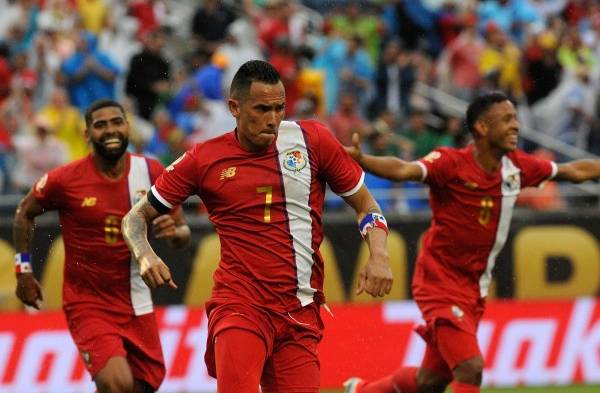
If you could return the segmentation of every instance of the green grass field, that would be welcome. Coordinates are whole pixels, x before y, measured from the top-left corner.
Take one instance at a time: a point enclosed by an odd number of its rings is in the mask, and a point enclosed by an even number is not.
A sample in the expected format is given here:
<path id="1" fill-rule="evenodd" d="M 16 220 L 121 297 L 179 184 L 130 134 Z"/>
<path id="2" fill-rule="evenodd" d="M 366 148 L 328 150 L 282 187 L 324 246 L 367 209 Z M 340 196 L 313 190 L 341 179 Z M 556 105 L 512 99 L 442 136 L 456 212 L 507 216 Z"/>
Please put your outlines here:
<path id="1" fill-rule="evenodd" d="M 481 393 L 600 393 L 600 385 L 590 386 L 577 385 L 579 386 L 551 387 L 532 387 L 492 389 L 493 388 L 482 389 Z M 343 390 L 322 390 L 321 393 L 343 393 Z M 447 393 L 451 393 L 451 390 L 447 390 Z"/>

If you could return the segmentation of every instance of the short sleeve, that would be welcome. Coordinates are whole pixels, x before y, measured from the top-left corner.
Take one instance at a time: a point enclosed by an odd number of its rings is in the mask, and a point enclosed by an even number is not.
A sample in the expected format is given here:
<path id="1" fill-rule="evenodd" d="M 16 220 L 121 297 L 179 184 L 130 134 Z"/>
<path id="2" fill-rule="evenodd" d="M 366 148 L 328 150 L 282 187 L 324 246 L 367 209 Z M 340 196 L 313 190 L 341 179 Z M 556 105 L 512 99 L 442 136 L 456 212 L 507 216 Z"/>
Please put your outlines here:
<path id="1" fill-rule="evenodd" d="M 514 153 L 518 165 L 521 171 L 521 187 L 534 187 L 538 186 L 545 181 L 555 177 L 557 170 L 557 165 L 553 162 L 549 160 L 539 158 L 533 155 L 532 155 L 519 150 Z"/>
<path id="2" fill-rule="evenodd" d="M 335 137 L 323 124 L 316 122 L 311 122 L 311 126 L 315 128 L 318 136 L 319 165 L 321 170 L 321 174 L 334 192 L 343 197 L 352 195 L 360 189 L 364 181 L 364 173 L 361 167 L 354 161 Z"/>
<path id="3" fill-rule="evenodd" d="M 455 174 L 457 167 L 456 162 L 449 148 L 439 148 L 432 151 L 424 157 L 418 160 L 416 164 L 420 165 L 423 171 L 423 176 L 422 181 L 431 186 L 435 186 L 439 187 L 443 186 L 449 182 Z"/>
<path id="4" fill-rule="evenodd" d="M 188 151 L 168 166 L 156 180 L 148 194 L 148 198 L 150 202 L 157 211 L 161 213 L 166 213 L 171 210 L 174 206 L 179 205 L 187 199 L 191 195 L 195 194 L 197 189 L 197 163 L 196 159 L 197 155 L 197 146 L 193 149 Z"/>
<path id="5" fill-rule="evenodd" d="M 33 195 L 40 205 L 46 210 L 59 209 L 64 199 L 62 191 L 62 184 L 60 183 L 61 175 L 61 168 L 57 168 L 45 174 L 36 182 L 32 188 Z"/>

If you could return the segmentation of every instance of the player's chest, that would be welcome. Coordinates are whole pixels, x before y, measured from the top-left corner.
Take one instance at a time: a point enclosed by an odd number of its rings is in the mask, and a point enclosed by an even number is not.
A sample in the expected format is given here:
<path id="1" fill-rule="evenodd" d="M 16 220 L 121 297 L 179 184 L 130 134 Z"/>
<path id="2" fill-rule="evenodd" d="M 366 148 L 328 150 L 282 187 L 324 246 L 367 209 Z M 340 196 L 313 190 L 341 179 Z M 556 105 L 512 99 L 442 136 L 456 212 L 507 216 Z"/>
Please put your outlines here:
<path id="1" fill-rule="evenodd" d="M 313 185 L 313 180 L 310 163 L 306 153 L 296 149 L 283 152 L 276 152 L 263 157 L 248 159 L 230 159 L 217 162 L 209 166 L 204 175 L 200 189 L 201 197 L 209 197 L 216 205 L 232 206 L 247 203 L 252 204 L 257 198 L 268 200 L 272 203 L 277 203 L 287 198 L 292 198 L 296 195 L 308 195 Z"/>
<path id="2" fill-rule="evenodd" d="M 449 185 L 449 190 L 458 202 L 467 208 L 469 206 L 479 208 L 484 205 L 491 207 L 497 205 L 503 198 L 512 199 L 517 197 L 521 189 L 521 174 L 519 169 L 515 168 L 512 170 L 503 170 L 493 174 L 487 174 L 475 171 L 465 171 L 459 172 Z"/>
<path id="3" fill-rule="evenodd" d="M 131 206 L 127 181 L 121 182 L 91 183 L 83 183 L 77 186 L 70 188 L 65 194 L 64 208 L 60 212 L 69 217 L 77 226 L 84 227 L 103 227 L 107 225 L 120 226 L 121 219 L 129 210 Z"/>

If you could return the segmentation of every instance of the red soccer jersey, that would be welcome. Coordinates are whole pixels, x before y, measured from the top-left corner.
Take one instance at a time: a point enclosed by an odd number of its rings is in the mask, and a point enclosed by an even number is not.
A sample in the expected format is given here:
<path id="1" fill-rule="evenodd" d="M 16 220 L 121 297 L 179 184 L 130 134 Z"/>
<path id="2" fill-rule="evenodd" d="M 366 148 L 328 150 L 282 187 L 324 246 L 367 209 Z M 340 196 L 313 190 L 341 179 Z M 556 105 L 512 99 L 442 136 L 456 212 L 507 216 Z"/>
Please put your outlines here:
<path id="1" fill-rule="evenodd" d="M 315 121 L 283 122 L 280 126 L 277 140 L 264 152 L 254 153 L 243 150 L 234 131 L 197 145 L 165 170 L 151 190 L 148 200 L 160 211 L 165 211 L 193 194 L 198 194 L 205 204 L 221 241 L 221 260 L 214 277 L 213 299 L 239 300 L 269 308 L 276 311 L 290 311 L 314 302 L 323 303 L 323 260 L 318 250 L 323 237 L 322 216 L 326 183 L 339 195 L 346 196 L 354 194 L 362 186 L 364 174 L 331 133 L 321 124 Z"/>
<path id="2" fill-rule="evenodd" d="M 557 166 L 553 162 L 539 159 L 519 150 L 508 153 L 502 159 L 501 169 L 494 173 L 485 172 L 474 158 L 473 144 L 463 149 L 440 148 L 418 161 L 424 171 L 424 182 L 430 186 L 430 203 L 433 213 L 432 224 L 423 239 L 422 248 L 418 258 L 413 279 L 413 293 L 416 301 L 473 305 L 487 295 L 495 260 L 506 240 L 515 202 L 521 189 L 530 186 L 537 186 L 556 175 Z"/>
<path id="3" fill-rule="evenodd" d="M 95 165 L 91 155 L 50 171 L 37 182 L 33 189 L 34 196 L 44 208 L 58 210 L 65 248 L 65 260 L 63 294 L 63 306 L 66 312 L 78 307 L 108 309 L 117 314 L 144 314 L 152 311 L 152 302 L 149 290 L 140 278 L 137 263 L 131 261 L 130 254 L 121 234 L 121 221 L 134 202 L 143 196 L 163 169 L 161 164 L 154 160 L 127 153 L 125 174 L 118 180 L 110 180 L 103 176 Z"/>

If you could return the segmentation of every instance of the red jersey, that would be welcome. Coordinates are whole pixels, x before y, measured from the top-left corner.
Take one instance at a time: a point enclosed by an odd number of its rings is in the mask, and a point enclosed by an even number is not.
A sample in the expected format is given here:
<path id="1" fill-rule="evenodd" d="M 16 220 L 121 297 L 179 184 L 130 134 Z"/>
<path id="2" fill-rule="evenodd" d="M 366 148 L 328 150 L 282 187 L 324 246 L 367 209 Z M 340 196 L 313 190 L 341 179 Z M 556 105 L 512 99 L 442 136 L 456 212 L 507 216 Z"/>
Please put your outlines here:
<path id="1" fill-rule="evenodd" d="M 530 186 L 537 186 L 556 175 L 557 167 L 553 162 L 539 159 L 518 149 L 503 156 L 501 168 L 495 173 L 486 173 L 474 158 L 474 146 L 470 145 L 464 149 L 440 148 L 418 161 L 424 172 L 424 182 L 430 186 L 430 203 L 433 214 L 431 226 L 424 237 L 421 251 L 418 258 L 413 279 L 413 295 L 417 301 L 430 302 L 446 302 L 473 305 L 487 295 L 495 260 L 506 240 L 515 202 L 521 189 Z"/>
<path id="2" fill-rule="evenodd" d="M 363 185 L 364 173 L 345 151 L 330 131 L 317 121 L 281 122 L 276 141 L 267 150 L 257 153 L 245 151 L 238 142 L 235 131 L 197 145 L 168 167 L 149 192 L 149 200 L 158 211 L 165 211 L 182 202 L 190 195 L 197 194 L 205 204 L 221 241 L 221 260 L 214 276 L 213 299 L 239 300 L 281 312 L 290 311 L 314 302 L 323 303 L 323 261 L 318 249 L 323 238 L 322 215 L 327 182 L 333 191 L 342 196 L 352 195 Z"/>
<path id="3" fill-rule="evenodd" d="M 104 177 L 96 166 L 91 155 L 50 171 L 37 182 L 32 191 L 38 202 L 46 209 L 58 209 L 65 248 L 65 259 L 63 293 L 63 306 L 66 312 L 78 307 L 110 309 L 113 313 L 142 315 L 153 311 L 150 291 L 140 277 L 138 264 L 132 261 L 130 253 L 121 233 L 121 220 L 135 202 L 144 196 L 153 181 L 163 170 L 162 165 L 157 161 L 140 156 L 126 153 L 126 171 L 120 179 L 112 180 Z"/>

